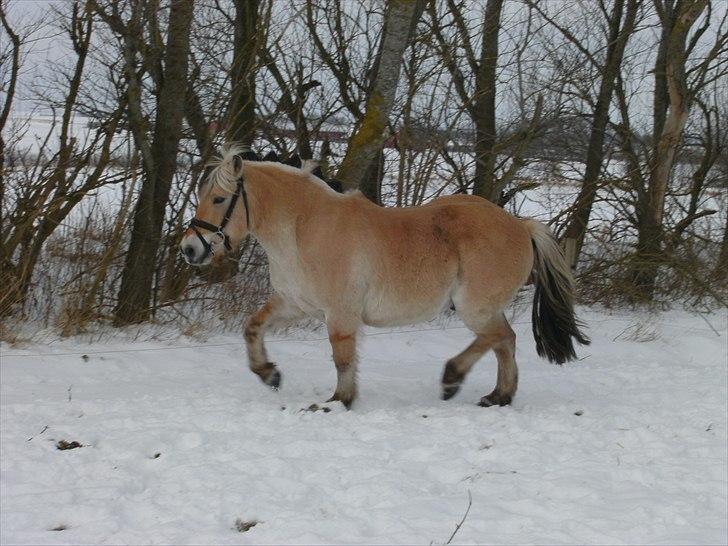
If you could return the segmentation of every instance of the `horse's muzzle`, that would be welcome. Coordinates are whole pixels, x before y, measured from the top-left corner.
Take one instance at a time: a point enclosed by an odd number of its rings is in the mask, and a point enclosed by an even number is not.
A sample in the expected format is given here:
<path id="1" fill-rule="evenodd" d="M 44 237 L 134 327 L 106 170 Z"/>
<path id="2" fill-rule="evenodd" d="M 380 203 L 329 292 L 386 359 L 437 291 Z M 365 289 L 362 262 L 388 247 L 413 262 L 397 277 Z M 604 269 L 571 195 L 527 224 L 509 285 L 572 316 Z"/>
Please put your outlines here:
<path id="1" fill-rule="evenodd" d="M 211 246 L 205 247 L 194 237 L 185 237 L 180 244 L 180 253 L 188 264 L 194 266 L 203 266 L 209 264 L 212 260 L 213 254 Z"/>

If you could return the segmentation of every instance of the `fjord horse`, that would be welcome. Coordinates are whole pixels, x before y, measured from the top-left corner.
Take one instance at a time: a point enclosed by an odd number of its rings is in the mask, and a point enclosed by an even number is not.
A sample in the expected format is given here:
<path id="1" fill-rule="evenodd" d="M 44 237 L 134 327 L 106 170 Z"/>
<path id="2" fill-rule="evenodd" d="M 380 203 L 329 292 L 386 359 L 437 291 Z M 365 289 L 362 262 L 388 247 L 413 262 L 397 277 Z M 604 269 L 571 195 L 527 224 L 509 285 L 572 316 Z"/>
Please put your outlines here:
<path id="1" fill-rule="evenodd" d="M 340 195 L 305 167 L 299 168 L 268 161 L 246 161 L 243 150 L 229 144 L 214 163 L 198 188 L 199 207 L 180 245 L 187 262 L 197 266 L 209 263 L 214 256 L 239 244 L 248 234 L 255 237 L 267 254 L 274 296 L 247 320 L 244 334 L 250 367 L 264 383 L 277 390 L 282 374 L 269 358 L 262 338 L 270 328 L 289 324 L 309 316 L 326 322 L 338 379 L 331 401 L 341 401 L 348 409 L 356 397 L 356 335 L 362 324 L 380 327 L 412 324 L 428 320 L 452 304 L 465 325 L 476 335 L 469 347 L 446 362 L 442 378 L 442 398 L 448 399 L 455 395 L 475 362 L 489 350 L 494 350 L 498 364 L 496 388 L 479 401 L 482 406 L 510 404 L 516 392 L 518 375 L 514 354 L 516 337 L 503 312 L 530 276 L 536 286 L 531 320 L 538 354 L 558 364 L 575 358 L 574 342 L 589 344 L 574 315 L 572 275 L 559 246 L 545 225 L 530 219 L 518 219 L 483 198 L 459 195 L 438 198 L 422 206 L 406 208 L 382 208 L 356 192 Z"/>

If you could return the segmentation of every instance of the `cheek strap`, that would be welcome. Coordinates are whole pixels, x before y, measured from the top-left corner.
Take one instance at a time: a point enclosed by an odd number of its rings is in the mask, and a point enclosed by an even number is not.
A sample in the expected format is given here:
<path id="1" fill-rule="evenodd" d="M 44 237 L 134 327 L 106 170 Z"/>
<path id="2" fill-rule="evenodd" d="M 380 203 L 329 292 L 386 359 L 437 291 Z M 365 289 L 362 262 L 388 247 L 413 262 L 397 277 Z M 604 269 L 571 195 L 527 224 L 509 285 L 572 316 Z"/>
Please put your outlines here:
<path id="1" fill-rule="evenodd" d="M 194 218 L 190 221 L 190 227 L 197 236 L 205 249 L 206 253 L 215 254 L 212 246 L 203 236 L 197 228 L 201 228 L 211 232 L 219 236 L 226 250 L 230 252 L 232 248 L 229 237 L 224 230 L 228 223 L 237 203 L 238 199 L 242 196 L 246 215 L 246 226 L 249 231 L 250 227 L 250 222 L 248 201 L 242 177 L 238 179 L 236 191 L 233 196 L 220 225 L 216 226 L 210 223 Z"/>

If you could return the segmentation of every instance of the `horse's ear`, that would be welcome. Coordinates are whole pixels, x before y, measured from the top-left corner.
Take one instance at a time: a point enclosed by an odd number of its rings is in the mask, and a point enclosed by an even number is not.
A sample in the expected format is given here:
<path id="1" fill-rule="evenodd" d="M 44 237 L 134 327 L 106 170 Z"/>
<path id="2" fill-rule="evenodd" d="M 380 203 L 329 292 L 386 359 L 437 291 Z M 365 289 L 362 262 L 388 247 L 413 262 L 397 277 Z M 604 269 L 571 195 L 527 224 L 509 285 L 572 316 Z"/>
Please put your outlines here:
<path id="1" fill-rule="evenodd" d="M 297 168 L 301 168 L 303 163 L 299 154 L 294 154 L 282 163 Z"/>
<path id="2" fill-rule="evenodd" d="M 279 162 L 279 158 L 275 152 L 271 150 L 263 157 L 262 161 L 271 162 Z"/>
<path id="3" fill-rule="evenodd" d="M 244 158 L 242 154 L 237 154 L 233 156 L 233 166 L 234 172 L 236 177 L 240 177 L 242 175 Z"/>

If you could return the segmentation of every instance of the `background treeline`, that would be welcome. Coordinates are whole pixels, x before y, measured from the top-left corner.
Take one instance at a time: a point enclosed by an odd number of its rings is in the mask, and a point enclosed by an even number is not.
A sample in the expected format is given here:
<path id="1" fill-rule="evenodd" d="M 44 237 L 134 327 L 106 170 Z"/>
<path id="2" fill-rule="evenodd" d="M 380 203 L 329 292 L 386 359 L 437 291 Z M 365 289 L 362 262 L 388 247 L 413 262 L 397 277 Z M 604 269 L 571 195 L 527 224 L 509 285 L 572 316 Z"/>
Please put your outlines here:
<path id="1" fill-rule="evenodd" d="M 30 10 L 25 3 L 1 0 L 0 79 L 0 315 L 57 326 L 68 335 L 101 323 L 171 322 L 192 332 L 205 318 L 216 317 L 235 328 L 268 291 L 265 258 L 254 242 L 248 240 L 236 255 L 212 268 L 193 271 L 178 257 L 177 244 L 195 205 L 194 184 L 206 162 L 224 140 L 236 140 L 259 150 L 319 159 L 326 173 L 385 206 L 417 205 L 439 195 L 465 192 L 480 195 L 518 214 L 535 216 L 551 224 L 579 278 L 582 300 L 610 305 L 651 304 L 726 305 L 728 275 L 728 10 L 722 0 L 219 0 L 63 0 Z"/>

